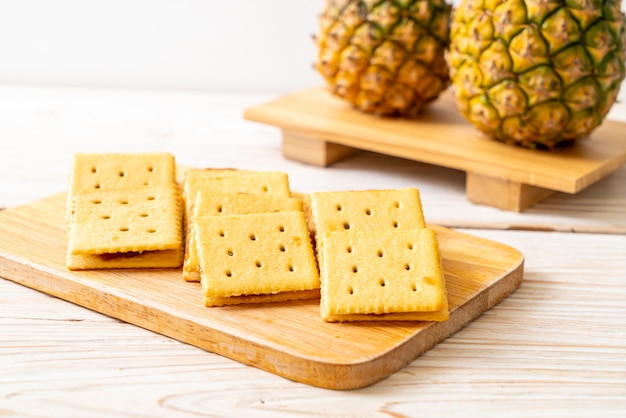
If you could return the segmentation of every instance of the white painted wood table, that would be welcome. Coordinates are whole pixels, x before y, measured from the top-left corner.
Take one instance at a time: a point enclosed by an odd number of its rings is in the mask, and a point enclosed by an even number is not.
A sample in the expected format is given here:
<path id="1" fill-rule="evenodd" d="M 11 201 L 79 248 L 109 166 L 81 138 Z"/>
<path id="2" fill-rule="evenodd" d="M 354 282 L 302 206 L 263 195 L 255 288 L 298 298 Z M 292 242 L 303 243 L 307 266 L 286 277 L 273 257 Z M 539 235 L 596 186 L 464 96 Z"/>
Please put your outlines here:
<path id="1" fill-rule="evenodd" d="M 229 167 L 288 172 L 292 189 L 302 192 L 416 186 L 421 191 L 427 221 L 507 244 L 521 251 L 526 258 L 524 280 L 517 291 L 476 320 L 387 379 L 364 389 L 349 391 L 324 390 L 291 381 L 122 322 L 0 278 L 0 416 L 14 417 L 227 416 L 389 416 L 626 417 L 626 166 L 577 195 L 557 194 L 519 214 L 468 203 L 464 191 L 464 173 L 398 158 L 363 152 L 325 169 L 304 165 L 282 157 L 280 132 L 275 128 L 243 120 L 243 110 L 275 97 L 267 95 L 17 87 L 0 87 L 0 207 L 14 207 L 64 191 L 71 156 L 77 152 L 132 152 L 165 151 L 175 154 L 178 164 L 201 167 Z M 626 104 L 615 105 L 609 117 L 626 122 Z"/>

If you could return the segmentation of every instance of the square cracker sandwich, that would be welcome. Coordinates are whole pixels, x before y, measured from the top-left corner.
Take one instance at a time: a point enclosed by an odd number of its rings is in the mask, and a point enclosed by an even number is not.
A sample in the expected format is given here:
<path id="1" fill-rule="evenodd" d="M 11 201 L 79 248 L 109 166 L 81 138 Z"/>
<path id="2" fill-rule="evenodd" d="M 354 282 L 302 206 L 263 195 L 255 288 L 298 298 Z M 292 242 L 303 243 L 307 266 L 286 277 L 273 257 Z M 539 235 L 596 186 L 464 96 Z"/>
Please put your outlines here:
<path id="1" fill-rule="evenodd" d="M 303 211 L 288 211 L 286 212 L 271 212 L 237 215 L 228 215 L 198 218 L 195 228 L 200 273 L 205 305 L 212 306 L 318 298 L 320 284 L 317 266 Z"/>
<path id="2" fill-rule="evenodd" d="M 418 189 L 412 188 L 387 190 L 370 190 L 312 193 L 310 202 L 311 220 L 315 233 L 317 256 L 320 270 L 321 286 L 320 312 L 323 319 L 328 322 L 345 321 L 414 320 L 443 321 L 449 316 L 446 288 L 437 239 L 434 232 L 426 227 Z"/>
<path id="3" fill-rule="evenodd" d="M 183 268 L 183 277 L 185 281 L 200 281 L 199 268 L 196 249 L 195 236 L 193 232 L 195 218 L 211 215 L 252 213 L 270 209 L 271 205 L 279 204 L 278 198 L 290 198 L 290 193 L 287 174 L 280 172 L 265 172 L 230 169 L 190 169 L 185 174 L 183 185 L 185 250 Z M 248 197 L 240 197 L 235 200 L 231 196 L 238 194 L 248 195 Z M 254 199 L 249 196 L 264 196 L 260 199 Z M 196 207 L 200 195 L 200 205 Z"/>
<path id="4" fill-rule="evenodd" d="M 164 153 L 151 154 L 75 154 L 70 180 L 67 216 L 68 243 L 66 264 L 69 269 L 180 267 L 183 257 L 182 219 L 182 201 L 178 187 L 175 182 L 175 167 L 173 155 Z"/>
<path id="5" fill-rule="evenodd" d="M 201 281 L 205 305 L 213 306 L 319 298 L 319 275 L 301 199 L 292 197 L 289 189 L 287 175 L 279 172 L 261 172 L 241 170 L 195 170 L 185 179 L 184 190 L 188 215 L 186 224 L 187 242 L 182 276 L 188 281 Z"/>

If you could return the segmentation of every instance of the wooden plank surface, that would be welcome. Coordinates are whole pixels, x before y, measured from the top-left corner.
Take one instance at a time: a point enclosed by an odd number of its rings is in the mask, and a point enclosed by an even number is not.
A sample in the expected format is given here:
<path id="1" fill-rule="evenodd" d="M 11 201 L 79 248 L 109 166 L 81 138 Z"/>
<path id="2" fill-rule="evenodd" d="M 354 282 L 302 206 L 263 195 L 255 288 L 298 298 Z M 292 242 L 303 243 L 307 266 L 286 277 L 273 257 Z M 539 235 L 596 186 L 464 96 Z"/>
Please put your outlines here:
<path id="1" fill-rule="evenodd" d="M 242 121 L 242 110 L 279 96 L 187 91 L 161 91 L 4 85 L 0 91 L 0 207 L 15 207 L 66 189 L 67 168 L 74 152 L 171 151 L 180 163 L 191 166 L 279 169 L 288 172 L 294 190 L 307 191 L 419 186 L 428 220 L 434 224 L 467 228 L 458 231 L 508 244 L 525 255 L 523 284 L 511 296 L 385 380 L 365 388 L 348 391 L 327 390 L 297 383 L 110 317 L 7 280 L 0 280 L 0 415 L 11 417 L 125 417 L 340 416 L 344 417 L 437 416 L 488 417 L 621 417 L 626 415 L 626 287 L 624 283 L 626 257 L 626 165 L 578 194 L 557 193 L 519 214 L 470 203 L 464 196 L 465 172 L 373 152 L 358 153 L 325 169 L 281 158 L 281 131 L 271 125 Z M 608 117 L 626 123 L 626 103 L 617 103 Z"/>
<path id="2" fill-rule="evenodd" d="M 388 378 L 372 386 L 352 391 L 332 391 L 297 383 L 106 316 L 6 280 L 0 280 L 0 359 L 0 409 L 7 417 L 133 417 L 140 416 L 189 418 L 247 416 L 409 417 L 424 416 L 528 418 L 621 417 L 626 409 L 626 324 L 626 287 L 623 280 L 626 269 L 626 246 L 622 235 L 496 230 L 462 230 L 467 233 L 516 247 L 525 255 L 524 278 L 520 288 L 489 311 Z"/>
<path id="3" fill-rule="evenodd" d="M 71 272 L 64 268 L 65 246 L 65 194 L 60 194 L 26 205 L 0 212 L 0 276 L 130 323 L 294 380 L 317 386 L 338 389 L 352 389 L 370 385 L 393 373 L 462 327 L 515 290 L 521 284 L 524 258 L 518 251 L 508 246 L 435 226 L 440 243 L 451 311 L 450 320 L 439 323 L 418 322 L 329 324 L 320 319 L 318 301 L 304 301 L 247 306 L 207 308 L 202 305 L 199 284 L 183 282 L 180 269 L 109 270 Z"/>
<path id="4" fill-rule="evenodd" d="M 288 173 L 293 189 L 304 192 L 371 188 L 418 187 L 422 193 L 427 219 L 434 224 L 458 228 L 513 229 L 626 234 L 626 165 L 577 194 L 558 192 L 520 213 L 511 212 L 469 202 L 465 195 L 466 174 L 462 171 L 378 153 L 362 151 L 327 168 L 300 163 L 282 157 L 281 148 L 282 137 L 280 129 L 266 124 L 244 121 L 242 115 L 245 109 L 277 99 L 276 95 L 131 90 L 127 89 L 107 89 L 0 86 L 0 208 L 25 204 L 66 189 L 68 170 L 74 152 L 172 152 L 181 164 L 200 167 L 233 167 L 245 169 L 280 170 Z M 626 123 L 626 103 L 617 103 L 608 116 L 615 121 Z"/>
<path id="5" fill-rule="evenodd" d="M 288 132 L 347 146 L 425 162 L 481 175 L 568 193 L 577 193 L 620 167 L 626 160 L 626 123 L 607 120 L 586 140 L 564 149 L 552 152 L 546 152 L 519 148 L 486 139 L 460 115 L 450 94 L 445 94 L 414 119 L 385 118 L 364 114 L 353 109 L 343 101 L 334 97 L 322 86 L 287 95 L 276 100 L 249 108 L 243 115 L 249 120 L 274 125 Z"/>

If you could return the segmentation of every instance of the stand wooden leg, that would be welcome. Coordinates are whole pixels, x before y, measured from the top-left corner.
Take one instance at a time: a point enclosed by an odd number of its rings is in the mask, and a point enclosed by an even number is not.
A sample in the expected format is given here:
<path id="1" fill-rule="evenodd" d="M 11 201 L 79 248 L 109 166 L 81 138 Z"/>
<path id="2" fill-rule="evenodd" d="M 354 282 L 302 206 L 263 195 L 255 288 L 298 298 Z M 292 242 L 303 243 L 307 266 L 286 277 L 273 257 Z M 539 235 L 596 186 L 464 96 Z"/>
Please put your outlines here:
<path id="1" fill-rule="evenodd" d="M 330 165 L 351 155 L 359 151 L 358 149 L 325 141 L 321 139 L 301 134 L 288 131 L 283 131 L 283 135 L 282 152 L 285 157 L 308 164 L 325 167 Z"/>
<path id="2" fill-rule="evenodd" d="M 466 179 L 466 196 L 468 200 L 474 203 L 487 205 L 506 210 L 520 212 L 538 202 L 546 198 L 554 193 L 554 191 L 526 184 L 513 182 L 505 180 L 468 172 Z"/>

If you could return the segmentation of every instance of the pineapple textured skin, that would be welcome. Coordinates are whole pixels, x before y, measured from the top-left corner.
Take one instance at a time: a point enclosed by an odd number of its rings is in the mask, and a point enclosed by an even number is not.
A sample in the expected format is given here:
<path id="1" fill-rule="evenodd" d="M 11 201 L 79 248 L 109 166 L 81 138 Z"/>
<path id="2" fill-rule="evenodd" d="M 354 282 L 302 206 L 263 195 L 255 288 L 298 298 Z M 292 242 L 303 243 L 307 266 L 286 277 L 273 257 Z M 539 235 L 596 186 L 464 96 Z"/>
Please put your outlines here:
<path id="1" fill-rule="evenodd" d="M 496 140 L 529 148 L 552 149 L 568 145 L 586 137 L 600 125 L 615 101 L 626 72 L 626 21 L 621 9 L 621 0 L 462 0 L 453 13 L 449 62 L 453 89 L 459 111 L 480 130 Z"/>
<path id="2" fill-rule="evenodd" d="M 328 0 L 319 20 L 319 32 L 315 38 L 318 51 L 315 67 L 324 78 L 333 94 L 344 99 L 360 111 L 386 116 L 411 116 L 417 114 L 429 103 L 438 98 L 439 94 L 449 86 L 449 73 L 445 57 L 449 42 L 451 7 L 443 0 L 388 0 L 380 1 Z"/>

